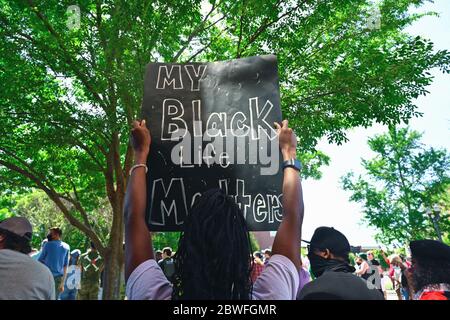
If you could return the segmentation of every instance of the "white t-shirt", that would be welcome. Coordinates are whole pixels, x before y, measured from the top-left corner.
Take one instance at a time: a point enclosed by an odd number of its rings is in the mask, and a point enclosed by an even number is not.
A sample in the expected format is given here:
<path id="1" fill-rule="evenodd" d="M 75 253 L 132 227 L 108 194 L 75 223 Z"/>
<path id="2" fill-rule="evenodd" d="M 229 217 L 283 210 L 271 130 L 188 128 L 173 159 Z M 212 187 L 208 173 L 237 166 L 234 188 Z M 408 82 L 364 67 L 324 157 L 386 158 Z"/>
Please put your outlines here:
<path id="1" fill-rule="evenodd" d="M 67 272 L 66 285 L 69 290 L 78 289 L 82 288 L 81 287 L 80 282 L 81 284 L 81 266 L 75 265 L 71 265 L 67 267 Z"/>
<path id="2" fill-rule="evenodd" d="M 297 269 L 290 259 L 281 255 L 273 255 L 270 259 L 263 272 L 257 279 L 253 286 L 253 291 L 252 300 L 295 300 L 299 283 L 299 277 Z M 133 271 L 128 280 L 126 287 L 126 295 L 129 300 L 170 300 L 172 297 L 172 286 L 154 259 L 150 259 L 142 263 Z"/>
<path id="3" fill-rule="evenodd" d="M 49 269 L 43 264 L 20 252 L 7 249 L 0 249 L 0 300 L 55 300 L 55 288 L 53 276 Z"/>

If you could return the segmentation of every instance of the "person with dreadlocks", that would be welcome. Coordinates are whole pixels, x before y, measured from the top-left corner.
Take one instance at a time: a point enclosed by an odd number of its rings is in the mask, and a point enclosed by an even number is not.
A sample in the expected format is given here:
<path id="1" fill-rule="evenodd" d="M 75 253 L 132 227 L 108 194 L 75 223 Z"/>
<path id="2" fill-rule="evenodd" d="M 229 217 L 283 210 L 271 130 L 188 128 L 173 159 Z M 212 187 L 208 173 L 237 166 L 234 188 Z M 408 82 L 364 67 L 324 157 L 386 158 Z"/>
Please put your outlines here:
<path id="1" fill-rule="evenodd" d="M 295 299 L 299 283 L 298 271 L 301 265 L 300 250 L 301 228 L 304 210 L 301 183 L 297 166 L 285 164 L 283 183 L 283 204 L 284 216 L 273 243 L 271 259 L 255 283 L 251 283 L 251 246 L 248 228 L 244 216 L 235 201 L 220 189 L 208 190 L 197 199 L 185 221 L 175 257 L 175 270 L 172 286 L 158 266 L 153 253 L 151 237 L 145 222 L 145 213 L 147 201 L 146 176 L 146 165 L 151 143 L 151 137 L 144 120 L 134 122 L 131 132 L 131 141 L 134 151 L 135 165 L 130 173 L 125 200 L 125 259 L 126 297 L 131 300 L 144 300 L 181 299 L 185 300 L 202 299 L 241 300 L 256 299 L 282 299 L 291 300 Z M 275 123 L 283 159 L 291 164 L 296 157 L 296 136 L 285 119 L 281 124 Z"/>

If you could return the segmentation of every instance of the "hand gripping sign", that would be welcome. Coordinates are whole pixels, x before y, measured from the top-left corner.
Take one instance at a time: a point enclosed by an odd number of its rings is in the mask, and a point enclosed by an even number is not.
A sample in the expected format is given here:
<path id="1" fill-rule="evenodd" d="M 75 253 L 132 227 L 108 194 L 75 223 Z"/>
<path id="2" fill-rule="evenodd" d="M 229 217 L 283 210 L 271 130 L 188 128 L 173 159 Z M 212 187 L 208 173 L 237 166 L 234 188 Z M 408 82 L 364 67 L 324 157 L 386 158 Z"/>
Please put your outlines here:
<path id="1" fill-rule="evenodd" d="M 179 231 L 195 200 L 205 191 L 212 188 L 221 188 L 236 201 L 246 219 L 251 231 L 276 230 L 282 218 L 281 196 L 282 188 L 282 160 L 273 123 L 282 119 L 280 104 L 276 56 L 268 55 L 221 62 L 180 64 L 149 63 L 145 77 L 144 95 L 142 114 L 152 134 L 152 144 L 148 161 L 147 188 L 148 192 L 147 221 L 150 231 Z"/>

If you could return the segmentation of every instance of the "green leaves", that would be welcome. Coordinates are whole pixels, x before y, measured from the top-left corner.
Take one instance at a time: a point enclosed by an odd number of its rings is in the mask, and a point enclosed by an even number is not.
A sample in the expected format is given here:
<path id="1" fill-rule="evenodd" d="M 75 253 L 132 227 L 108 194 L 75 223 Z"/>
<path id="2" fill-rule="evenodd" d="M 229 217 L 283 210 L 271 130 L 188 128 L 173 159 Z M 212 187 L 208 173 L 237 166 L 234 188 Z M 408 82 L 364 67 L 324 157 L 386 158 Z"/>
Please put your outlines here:
<path id="1" fill-rule="evenodd" d="M 355 178 L 353 173 L 349 173 L 342 178 L 342 188 L 352 192 L 350 200 L 364 204 L 364 220 L 370 225 L 376 227 L 379 231 L 377 238 L 385 244 L 395 243 L 404 244 L 414 239 L 435 238 L 434 229 L 425 213 L 426 208 L 430 208 L 437 204 L 441 209 L 443 215 L 440 226 L 446 232 L 450 232 L 450 222 L 448 212 L 450 204 L 449 198 L 450 182 L 450 157 L 445 150 L 426 149 L 420 142 L 421 134 L 408 128 L 399 128 L 391 127 L 387 133 L 370 138 L 368 143 L 372 151 L 377 154 L 374 158 L 367 160 L 362 160 L 362 165 L 365 170 L 365 179 L 361 176 Z"/>

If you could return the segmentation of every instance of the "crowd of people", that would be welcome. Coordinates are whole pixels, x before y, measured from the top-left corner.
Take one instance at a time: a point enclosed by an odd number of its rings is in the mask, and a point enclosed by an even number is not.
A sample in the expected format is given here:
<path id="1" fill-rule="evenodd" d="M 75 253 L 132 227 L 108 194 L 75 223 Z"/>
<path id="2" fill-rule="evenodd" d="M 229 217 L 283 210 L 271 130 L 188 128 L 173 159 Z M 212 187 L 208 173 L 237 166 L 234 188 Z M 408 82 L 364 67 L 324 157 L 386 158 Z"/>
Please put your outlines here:
<path id="1" fill-rule="evenodd" d="M 103 260 L 92 242 L 89 249 L 83 255 L 79 249 L 70 251 L 70 246 L 62 240 L 62 230 L 57 227 L 50 228 L 47 236 L 42 242 L 40 250 L 31 249 L 32 226 L 26 218 L 20 217 L 13 217 L 0 222 L 0 300 L 78 300 L 97 300 L 100 296 L 101 275 L 103 270 Z"/>
<path id="2" fill-rule="evenodd" d="M 196 201 L 185 221 L 175 254 L 170 247 L 155 251 L 145 219 L 147 201 L 146 166 L 151 144 L 150 133 L 144 122 L 135 121 L 131 134 L 135 163 L 130 172 L 125 201 L 125 266 L 126 298 L 132 300 L 190 300 L 194 299 L 271 300 L 312 300 L 323 299 L 352 300 L 382 300 L 387 298 L 387 283 L 391 282 L 399 300 L 450 300 L 450 246 L 435 240 L 416 240 L 410 242 L 410 256 L 387 255 L 381 250 L 381 255 L 387 267 L 383 268 L 372 251 L 360 254 L 351 262 L 351 247 L 345 235 L 331 227 L 318 227 L 309 241 L 301 239 L 304 211 L 300 167 L 296 162 L 297 139 L 286 121 L 276 125 L 281 152 L 286 163 L 283 168 L 283 217 L 271 249 L 253 252 L 247 225 L 239 205 L 221 189 L 206 190 Z M 93 243 L 84 255 L 80 250 L 72 250 L 61 240 L 62 230 L 52 227 L 39 252 L 33 252 L 30 246 L 32 227 L 27 218 L 13 217 L 0 222 L 0 299 L 98 299 L 103 260 Z M 307 243 L 307 256 L 301 256 L 301 241 Z"/>

